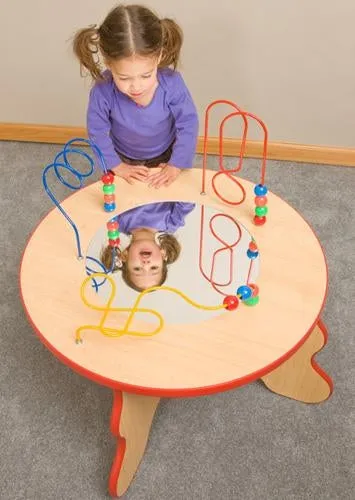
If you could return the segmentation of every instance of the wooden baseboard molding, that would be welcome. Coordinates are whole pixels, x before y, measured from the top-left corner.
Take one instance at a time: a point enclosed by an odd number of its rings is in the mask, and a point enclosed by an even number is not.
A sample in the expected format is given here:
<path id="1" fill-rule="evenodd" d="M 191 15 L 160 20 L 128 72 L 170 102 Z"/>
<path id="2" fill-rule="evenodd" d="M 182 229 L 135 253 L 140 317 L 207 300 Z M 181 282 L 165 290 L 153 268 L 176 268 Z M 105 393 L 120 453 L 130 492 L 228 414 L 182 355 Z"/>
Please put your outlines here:
<path id="1" fill-rule="evenodd" d="M 278 142 L 269 142 L 268 149 L 268 159 L 296 162 L 300 162 L 346 166 L 355 166 L 355 149 L 324 146 L 307 145 Z M 63 144 L 69 140 L 76 137 L 87 137 L 86 129 L 81 127 L 45 125 L 10 123 L 0 123 L 0 140 Z M 238 139 L 224 139 L 223 148 L 224 155 L 229 156 L 236 156 L 239 154 L 241 141 Z M 261 158 L 262 153 L 262 141 L 249 140 L 247 145 L 246 152 L 247 157 Z M 218 154 L 218 138 L 212 136 L 208 141 L 208 154 Z M 202 154 L 203 148 L 203 139 L 201 136 L 198 141 L 197 152 Z"/>

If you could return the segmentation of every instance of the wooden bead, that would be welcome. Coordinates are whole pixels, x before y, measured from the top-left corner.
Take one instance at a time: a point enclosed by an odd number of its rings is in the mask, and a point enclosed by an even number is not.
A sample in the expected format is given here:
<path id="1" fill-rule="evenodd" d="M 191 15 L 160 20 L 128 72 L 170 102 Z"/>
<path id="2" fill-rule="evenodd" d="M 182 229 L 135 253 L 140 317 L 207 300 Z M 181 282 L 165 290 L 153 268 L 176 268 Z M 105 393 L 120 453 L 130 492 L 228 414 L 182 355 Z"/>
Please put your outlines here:
<path id="1" fill-rule="evenodd" d="M 238 307 L 239 303 L 239 301 L 237 297 L 235 296 L 226 296 L 222 303 L 226 305 L 226 309 L 230 311 L 234 310 Z"/>

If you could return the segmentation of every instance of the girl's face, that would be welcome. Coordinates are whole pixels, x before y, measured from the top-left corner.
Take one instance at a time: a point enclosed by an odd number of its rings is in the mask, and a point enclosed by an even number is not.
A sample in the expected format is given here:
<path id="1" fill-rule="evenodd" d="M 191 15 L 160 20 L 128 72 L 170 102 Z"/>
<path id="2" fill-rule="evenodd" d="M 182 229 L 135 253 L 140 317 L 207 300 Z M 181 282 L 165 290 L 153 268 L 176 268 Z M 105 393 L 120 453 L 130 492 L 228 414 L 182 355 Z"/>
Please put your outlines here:
<path id="1" fill-rule="evenodd" d="M 153 95 L 155 89 L 158 83 L 157 77 L 158 59 L 153 57 L 130 56 L 130 57 L 107 63 L 107 65 L 111 71 L 115 84 L 120 91 L 130 97 L 135 102 L 139 104 Z"/>
<path id="2" fill-rule="evenodd" d="M 130 278 L 135 285 L 140 288 L 145 289 L 156 286 L 160 283 L 162 276 L 163 264 L 165 256 L 165 252 L 156 244 L 154 240 L 148 239 L 142 239 L 137 241 L 133 241 L 128 249 L 125 257 L 123 258 L 126 262 Z"/>

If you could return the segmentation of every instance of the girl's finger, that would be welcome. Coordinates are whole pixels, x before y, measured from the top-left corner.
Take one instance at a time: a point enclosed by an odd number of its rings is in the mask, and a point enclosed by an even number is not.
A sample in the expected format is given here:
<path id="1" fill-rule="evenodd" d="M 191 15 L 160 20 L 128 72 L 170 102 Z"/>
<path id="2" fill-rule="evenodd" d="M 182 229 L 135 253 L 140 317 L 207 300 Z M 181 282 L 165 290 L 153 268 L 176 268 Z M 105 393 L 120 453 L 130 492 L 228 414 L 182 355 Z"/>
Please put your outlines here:
<path id="1" fill-rule="evenodd" d="M 133 171 L 138 173 L 147 174 L 149 170 L 148 167 L 142 166 L 137 166 L 132 168 Z"/>
<path id="2" fill-rule="evenodd" d="M 141 180 L 145 180 L 147 179 L 147 175 L 137 172 L 131 174 L 133 177 L 138 178 Z"/>
<path id="3" fill-rule="evenodd" d="M 161 178 L 158 178 L 156 179 L 152 182 L 149 183 L 149 187 L 157 187 L 158 183 L 159 185 L 160 179 Z"/>
<path id="4" fill-rule="evenodd" d="M 148 179 L 149 182 L 153 181 L 161 175 L 160 171 L 159 173 L 156 173 L 149 176 Z"/>
<path id="5" fill-rule="evenodd" d="M 158 188 L 162 186 L 169 178 L 166 174 L 164 174 L 154 183 L 153 187 Z"/>
<path id="6" fill-rule="evenodd" d="M 149 185 L 150 187 L 154 187 L 157 182 L 165 175 L 161 173 L 158 174 L 155 174 L 155 175 L 149 178 Z"/>

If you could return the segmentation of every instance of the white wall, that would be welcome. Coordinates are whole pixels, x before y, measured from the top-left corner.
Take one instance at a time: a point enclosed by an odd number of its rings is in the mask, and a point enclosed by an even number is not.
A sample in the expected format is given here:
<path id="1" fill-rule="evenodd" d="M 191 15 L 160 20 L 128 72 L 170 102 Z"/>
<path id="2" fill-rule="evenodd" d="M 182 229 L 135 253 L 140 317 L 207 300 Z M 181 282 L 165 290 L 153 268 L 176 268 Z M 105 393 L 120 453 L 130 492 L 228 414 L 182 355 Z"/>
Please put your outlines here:
<path id="1" fill-rule="evenodd" d="M 299 0 L 295 1 L 275 0 L 220 0 L 209 5 L 207 0 L 147 0 L 144 4 L 157 10 L 161 16 L 172 16 L 182 25 L 185 35 L 182 70 L 199 110 L 202 124 L 203 112 L 207 104 L 217 98 L 231 99 L 244 108 L 260 116 L 268 126 L 271 140 L 320 145 L 355 147 L 355 0 Z M 0 96 L 0 121 L 84 126 L 87 97 L 90 82 L 80 79 L 78 66 L 72 54 L 69 39 L 78 28 L 102 21 L 108 11 L 115 3 L 110 0 L 0 0 L 1 91 Z M 212 133 L 216 135 L 216 117 Z M 233 130 L 230 125 L 227 130 L 233 136 Z"/>

